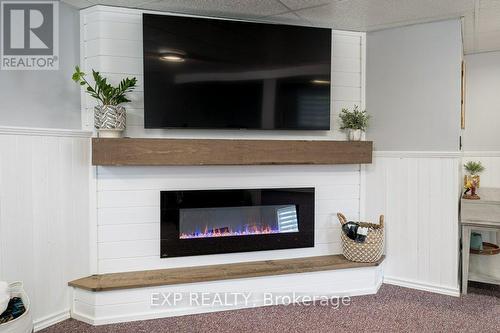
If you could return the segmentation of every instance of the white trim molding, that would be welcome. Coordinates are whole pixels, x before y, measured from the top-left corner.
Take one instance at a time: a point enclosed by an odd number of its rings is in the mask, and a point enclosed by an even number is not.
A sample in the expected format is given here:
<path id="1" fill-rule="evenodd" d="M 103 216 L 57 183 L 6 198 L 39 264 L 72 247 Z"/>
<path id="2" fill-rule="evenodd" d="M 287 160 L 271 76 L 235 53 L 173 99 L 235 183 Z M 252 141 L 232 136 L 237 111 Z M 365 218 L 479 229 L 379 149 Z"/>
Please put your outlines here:
<path id="1" fill-rule="evenodd" d="M 66 310 L 61 311 L 42 318 L 34 321 L 34 332 L 36 332 L 44 329 L 48 327 L 56 324 L 70 318 L 70 309 L 66 309 Z"/>
<path id="2" fill-rule="evenodd" d="M 25 127 L 12 127 L 0 126 L 0 135 L 15 135 L 38 136 L 66 137 L 76 137 L 89 138 L 92 136 L 92 132 L 88 131 L 72 129 L 33 128 Z"/>
<path id="3" fill-rule="evenodd" d="M 458 285 L 455 287 L 450 287 L 431 284 L 424 283 L 416 281 L 396 278 L 388 276 L 384 276 L 384 283 L 413 289 L 436 293 L 450 296 L 459 297 L 460 295 L 460 290 Z"/>
<path id="4" fill-rule="evenodd" d="M 374 151 L 373 154 L 374 157 L 397 158 L 458 158 L 462 157 L 462 152 L 458 151 Z"/>
<path id="5" fill-rule="evenodd" d="M 463 153 L 463 157 L 500 157 L 500 151 L 464 151 Z"/>

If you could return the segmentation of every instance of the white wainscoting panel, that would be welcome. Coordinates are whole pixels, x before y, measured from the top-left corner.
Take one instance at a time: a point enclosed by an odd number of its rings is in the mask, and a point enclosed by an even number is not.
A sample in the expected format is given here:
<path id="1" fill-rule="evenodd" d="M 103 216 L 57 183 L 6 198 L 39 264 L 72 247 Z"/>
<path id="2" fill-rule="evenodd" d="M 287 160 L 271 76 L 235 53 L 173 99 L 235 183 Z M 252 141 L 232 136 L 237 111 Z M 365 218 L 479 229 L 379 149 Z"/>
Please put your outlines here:
<path id="1" fill-rule="evenodd" d="M 153 13 L 167 15 L 181 15 L 171 13 L 146 11 L 142 10 L 102 6 L 94 6 L 81 11 L 81 57 L 82 61 L 81 66 L 84 71 L 90 73 L 92 69 L 99 70 L 114 83 L 120 82 L 121 78 L 134 76 L 138 78 L 138 87 L 131 95 L 131 102 L 127 106 L 127 128 L 126 135 L 132 137 L 178 137 L 229 138 L 281 138 L 310 139 L 328 139 L 345 140 L 345 134 L 339 131 L 338 115 L 342 108 L 351 108 L 355 105 L 364 106 L 365 33 L 361 33 L 341 31 L 333 31 L 332 54 L 332 90 L 331 117 L 332 131 L 263 131 L 227 130 L 223 131 L 205 130 L 166 130 L 144 129 L 143 66 L 142 41 L 142 13 Z M 95 102 L 85 94 L 82 98 L 82 127 L 91 131 L 93 127 L 93 109 Z"/>
<path id="2" fill-rule="evenodd" d="M 0 280 L 12 281 L 22 281 L 31 300 L 35 325 L 35 329 L 40 329 L 62 319 L 68 318 L 70 305 L 68 281 L 89 274 L 88 237 L 88 187 L 90 155 L 90 133 L 78 131 L 32 129 L 0 128 Z"/>
<path id="3" fill-rule="evenodd" d="M 360 196 L 360 168 L 356 164 L 346 166 L 236 166 L 150 167 L 98 167 L 97 176 L 98 272 L 103 273 L 202 265 L 271 259 L 279 259 L 340 253 L 340 226 L 335 214 L 340 211 L 345 213 L 349 218 L 357 219 L 359 214 Z M 160 190 L 167 190 L 254 188 L 272 188 L 276 187 L 316 187 L 315 218 L 316 235 L 314 248 L 295 249 L 173 258 L 160 259 Z"/>
<path id="4" fill-rule="evenodd" d="M 366 188 L 365 215 L 373 221 L 382 212 L 386 217 L 386 260 L 384 281 L 409 287 L 454 295 L 458 295 L 459 230 L 458 225 L 460 166 L 460 153 L 429 153 L 426 157 L 423 152 L 399 152 L 399 156 L 394 152 L 375 152 L 373 165 L 366 165 Z"/>

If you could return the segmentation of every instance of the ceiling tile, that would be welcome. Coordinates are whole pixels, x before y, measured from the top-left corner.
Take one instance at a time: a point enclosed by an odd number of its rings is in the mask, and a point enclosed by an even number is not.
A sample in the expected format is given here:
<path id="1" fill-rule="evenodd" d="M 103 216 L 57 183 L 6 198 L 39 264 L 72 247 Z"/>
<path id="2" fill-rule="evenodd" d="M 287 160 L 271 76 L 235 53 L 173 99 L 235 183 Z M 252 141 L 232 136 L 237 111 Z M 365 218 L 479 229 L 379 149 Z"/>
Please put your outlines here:
<path id="1" fill-rule="evenodd" d="M 89 7 L 93 5 L 92 3 L 86 0 L 64 0 L 63 2 L 74 7 L 81 9 Z"/>
<path id="2" fill-rule="evenodd" d="M 296 13 L 312 22 L 316 25 L 332 27 L 343 29 L 366 31 L 374 30 L 394 26 L 399 26 L 408 24 L 461 16 L 466 12 L 474 9 L 474 0 L 381 0 L 377 1 L 355 0 L 349 0 L 347 1 L 338 1 L 325 6 L 304 9 L 296 11 Z"/>
<path id="3" fill-rule="evenodd" d="M 294 10 L 312 7 L 315 7 L 340 1 L 343 1 L 341 0 L 278 0 L 280 1 L 285 5 L 291 9 Z"/>
<path id="4" fill-rule="evenodd" d="M 265 1 L 253 0 L 164 0 L 148 4 L 141 7 L 146 9 L 177 12 L 193 14 L 228 16 L 245 17 L 261 17 L 280 14 L 290 10 L 277 0 L 269 0 Z"/>
<path id="5" fill-rule="evenodd" d="M 475 52 L 474 41 L 474 36 L 465 34 L 463 37 L 463 43 L 464 53 L 467 54 L 473 53 Z"/>
<path id="6" fill-rule="evenodd" d="M 479 8 L 489 8 L 500 7 L 500 0 L 479 0 Z"/>
<path id="7" fill-rule="evenodd" d="M 500 31 L 491 32 L 481 33 L 476 34 L 474 38 L 474 42 L 475 47 L 474 52 L 496 51 L 500 50 Z"/>
<path id="8" fill-rule="evenodd" d="M 310 25 L 310 23 L 292 12 L 287 12 L 289 13 L 285 13 L 266 17 L 262 18 L 263 21 L 274 23 L 280 23 L 298 25 Z"/>
<path id="9" fill-rule="evenodd" d="M 477 32 L 481 32 L 500 31 L 500 5 L 499 7 L 487 8 L 488 9 L 481 8 L 477 16 L 478 20 L 475 27 Z"/>
<path id="10" fill-rule="evenodd" d="M 86 0 L 96 5 L 104 5 L 115 6 L 133 8 L 140 8 L 144 5 L 150 3 L 158 1 L 159 0 Z"/>

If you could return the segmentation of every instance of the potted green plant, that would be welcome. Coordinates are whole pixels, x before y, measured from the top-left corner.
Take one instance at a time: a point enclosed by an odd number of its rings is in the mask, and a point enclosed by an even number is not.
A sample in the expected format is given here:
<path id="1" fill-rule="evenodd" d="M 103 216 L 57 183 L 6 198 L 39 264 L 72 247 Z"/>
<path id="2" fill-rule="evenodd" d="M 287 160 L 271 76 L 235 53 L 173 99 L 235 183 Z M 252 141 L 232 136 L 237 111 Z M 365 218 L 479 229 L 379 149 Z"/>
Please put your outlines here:
<path id="1" fill-rule="evenodd" d="M 366 111 L 360 111 L 357 105 L 355 105 L 352 111 L 345 108 L 343 108 L 339 116 L 341 121 L 341 130 L 347 130 L 348 137 L 350 141 L 361 141 L 363 132 L 367 129 L 370 116 L 368 115 Z"/>
<path id="2" fill-rule="evenodd" d="M 111 85 L 99 72 L 92 70 L 92 76 L 95 84 L 91 85 L 86 79 L 86 73 L 82 72 L 77 65 L 72 76 L 73 81 L 81 85 L 89 95 L 96 99 L 100 103 L 94 109 L 94 125 L 98 132 L 98 137 L 121 137 L 126 127 L 126 110 L 121 104 L 131 101 L 126 97 L 129 92 L 133 91 L 137 83 L 136 77 L 130 78 L 125 78 L 116 86 Z"/>
<path id="3" fill-rule="evenodd" d="M 471 198 L 476 199 L 480 198 L 476 194 L 476 190 L 480 185 L 480 175 L 485 169 L 480 161 L 469 161 L 464 164 L 464 168 L 467 174 L 464 177 L 464 187 L 466 190 L 464 194 L 464 198 Z M 470 196 L 468 193 L 470 190 Z"/>

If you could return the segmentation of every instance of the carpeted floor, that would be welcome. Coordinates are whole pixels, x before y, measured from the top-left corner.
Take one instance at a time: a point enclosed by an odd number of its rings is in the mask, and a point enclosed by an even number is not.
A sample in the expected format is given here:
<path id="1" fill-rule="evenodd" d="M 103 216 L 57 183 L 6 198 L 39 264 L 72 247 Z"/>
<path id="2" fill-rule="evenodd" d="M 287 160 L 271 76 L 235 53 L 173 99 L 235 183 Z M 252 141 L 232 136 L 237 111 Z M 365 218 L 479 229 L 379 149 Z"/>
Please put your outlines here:
<path id="1" fill-rule="evenodd" d="M 460 298 L 441 295 L 388 285 L 383 285 L 377 295 L 357 297 L 353 298 L 350 305 L 336 308 L 325 306 L 276 306 L 170 318 L 94 327 L 71 319 L 45 329 L 40 333 L 101 333 L 105 332 L 122 333 L 206 332 L 226 332 L 230 333 L 253 332 L 396 332 L 500 332 L 500 290 L 497 286 L 486 287 L 476 284 L 471 284 L 469 294 Z"/>

